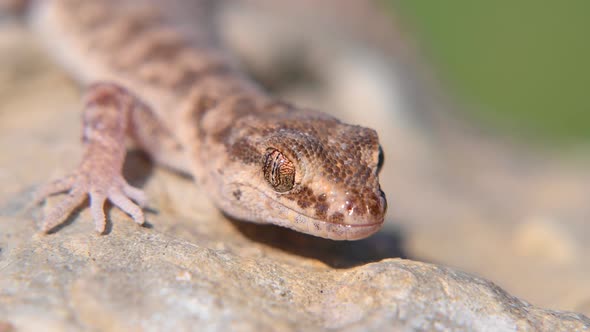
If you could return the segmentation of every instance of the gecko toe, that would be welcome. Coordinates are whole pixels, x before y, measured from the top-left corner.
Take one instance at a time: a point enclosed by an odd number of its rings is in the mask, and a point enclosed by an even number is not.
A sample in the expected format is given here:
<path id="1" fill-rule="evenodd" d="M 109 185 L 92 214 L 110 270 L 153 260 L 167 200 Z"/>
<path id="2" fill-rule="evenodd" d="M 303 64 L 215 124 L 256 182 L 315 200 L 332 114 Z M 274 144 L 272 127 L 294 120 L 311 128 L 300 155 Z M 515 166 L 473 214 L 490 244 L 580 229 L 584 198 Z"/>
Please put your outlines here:
<path id="1" fill-rule="evenodd" d="M 118 190 L 112 190 L 109 194 L 108 198 L 113 204 L 119 208 L 132 217 L 135 222 L 140 225 L 144 224 L 145 220 L 142 209 L 136 204 L 132 201 L 122 192 Z"/>
<path id="2" fill-rule="evenodd" d="M 62 201 L 46 215 L 42 222 L 41 231 L 47 233 L 60 224 L 81 204 L 83 203 L 86 198 L 86 194 L 83 192 L 75 191 L 69 193 L 67 198 Z"/>
<path id="3" fill-rule="evenodd" d="M 48 197 L 53 195 L 67 191 L 71 189 L 74 183 L 74 178 L 73 174 L 68 176 L 64 177 L 43 185 L 36 189 L 33 195 L 30 205 L 38 205 Z"/>
<path id="4" fill-rule="evenodd" d="M 141 208 L 145 208 L 147 204 L 147 197 L 144 191 L 134 187 L 126 183 L 125 182 L 122 189 L 125 195 L 137 203 Z"/>
<path id="5" fill-rule="evenodd" d="M 104 204 L 107 198 L 102 194 L 95 192 L 90 194 L 90 205 L 91 213 L 93 220 L 95 224 L 95 230 L 100 234 L 104 234 L 106 227 L 106 217 L 104 211 Z"/>

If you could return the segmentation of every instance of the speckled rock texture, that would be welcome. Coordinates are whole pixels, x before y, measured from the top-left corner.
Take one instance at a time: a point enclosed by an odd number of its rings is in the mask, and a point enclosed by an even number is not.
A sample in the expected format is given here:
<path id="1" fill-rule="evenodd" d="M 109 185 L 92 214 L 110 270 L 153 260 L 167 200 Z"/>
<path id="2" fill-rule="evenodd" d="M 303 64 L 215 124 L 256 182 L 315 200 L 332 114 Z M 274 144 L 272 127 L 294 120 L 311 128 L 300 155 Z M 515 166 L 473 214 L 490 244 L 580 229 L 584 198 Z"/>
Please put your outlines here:
<path id="1" fill-rule="evenodd" d="M 191 241 L 152 230 L 139 229 L 123 218 L 116 218 L 113 230 L 108 236 L 99 237 L 91 233 L 91 227 L 72 225 L 55 236 L 33 236 L 34 226 L 25 220 L 5 217 L 0 221 L 9 230 L 2 234 L 2 277 L 0 284 L 2 291 L 0 316 L 22 329 L 33 331 L 90 329 L 107 331 L 153 330 L 191 330 L 197 327 L 207 330 L 259 331 L 274 330 L 314 330 L 326 328 L 353 330 L 390 330 L 394 328 L 413 330 L 461 329 L 468 330 L 513 330 L 580 331 L 590 327 L 590 320 L 583 315 L 540 309 L 511 296 L 491 282 L 446 267 L 399 259 L 390 259 L 341 270 L 328 267 L 320 263 L 307 262 L 291 263 L 268 254 L 261 247 L 257 253 L 245 239 L 214 242 L 197 240 L 198 234 Z M 79 221 L 87 219 L 83 212 Z"/>
<path id="2" fill-rule="evenodd" d="M 277 1 L 248 0 L 257 10 L 236 7 L 252 20 L 235 17 L 236 10 L 227 12 L 226 36 L 263 81 L 283 87 L 276 91 L 294 100 L 336 113 L 349 121 L 377 128 L 387 156 L 381 180 L 391 205 L 384 230 L 369 239 L 353 242 L 334 242 L 300 234 L 285 229 L 231 220 L 219 213 L 193 181 L 151 164 L 142 153 L 132 152 L 126 161 L 125 177 L 148 192 L 150 200 L 146 227 L 140 227 L 116 208 L 108 208 L 108 233 L 96 236 L 88 209 L 81 208 L 53 235 L 37 235 L 39 217 L 60 199 L 54 197 L 41 207 L 26 206 L 36 185 L 71 171 L 80 159 L 80 89 L 44 55 L 31 35 L 12 22 L 0 21 L 0 30 L 0 331 L 188 331 L 347 330 L 590 331 L 590 250 L 589 204 L 590 163 L 586 157 L 556 156 L 548 152 L 509 148 L 486 140 L 454 122 L 439 118 L 440 112 L 413 114 L 416 106 L 395 77 L 405 77 L 399 66 L 403 58 L 392 65 L 373 53 L 351 51 L 351 44 L 334 38 L 331 31 L 313 36 L 331 41 L 325 48 L 311 48 L 305 64 L 323 78 L 323 86 L 283 85 L 277 76 L 263 67 L 282 55 L 273 55 L 260 63 L 255 62 L 277 47 L 272 35 L 244 44 L 243 31 L 258 32 L 260 21 L 275 24 L 278 32 L 297 35 L 306 29 L 288 30 L 289 22 L 264 19 L 266 7 L 271 14 Z M 400 48 L 384 46 L 385 52 L 400 52 Z M 317 9 L 316 16 L 330 15 Z M 352 10 L 359 15 L 369 15 L 361 10 Z M 340 51 L 337 61 L 330 55 Z M 392 27 L 372 27 L 378 31 Z"/>

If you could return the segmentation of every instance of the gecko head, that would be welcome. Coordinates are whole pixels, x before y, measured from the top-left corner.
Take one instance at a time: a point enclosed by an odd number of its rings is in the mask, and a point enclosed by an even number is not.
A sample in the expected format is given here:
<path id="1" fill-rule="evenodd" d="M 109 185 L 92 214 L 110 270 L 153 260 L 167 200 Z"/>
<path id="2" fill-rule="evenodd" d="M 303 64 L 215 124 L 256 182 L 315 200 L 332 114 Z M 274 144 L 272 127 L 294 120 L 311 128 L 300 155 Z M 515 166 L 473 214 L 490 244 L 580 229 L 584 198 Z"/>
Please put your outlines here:
<path id="1" fill-rule="evenodd" d="M 372 129 L 346 124 L 326 114 L 301 110 L 293 111 L 288 105 L 278 105 L 278 109 L 254 116 L 250 115 L 239 118 L 225 134 L 224 145 L 229 157 L 225 164 L 222 181 L 219 186 L 222 200 L 231 204 L 220 204 L 226 213 L 238 218 L 261 223 L 272 223 L 316 236 L 338 240 L 354 240 L 364 238 L 378 231 L 383 223 L 387 203 L 379 184 L 378 175 L 383 162 L 383 157 L 376 132 Z"/>

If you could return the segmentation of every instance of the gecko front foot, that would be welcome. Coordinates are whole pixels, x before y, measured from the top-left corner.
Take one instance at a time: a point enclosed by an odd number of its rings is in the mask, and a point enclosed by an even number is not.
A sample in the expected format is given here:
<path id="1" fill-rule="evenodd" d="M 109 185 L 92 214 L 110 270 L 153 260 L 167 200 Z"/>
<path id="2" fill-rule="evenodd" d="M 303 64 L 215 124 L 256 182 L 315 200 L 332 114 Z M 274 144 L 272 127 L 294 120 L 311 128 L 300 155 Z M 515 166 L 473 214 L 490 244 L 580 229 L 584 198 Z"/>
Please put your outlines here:
<path id="1" fill-rule="evenodd" d="M 46 233 L 61 223 L 79 206 L 89 197 L 90 207 L 96 231 L 102 234 L 105 230 L 106 222 L 104 210 L 104 204 L 107 199 L 132 217 L 136 223 L 142 225 L 144 221 L 144 216 L 141 208 L 146 204 L 146 197 L 143 191 L 129 185 L 122 176 L 122 168 L 126 153 L 125 139 L 128 132 L 130 115 L 137 103 L 134 97 L 123 88 L 115 84 L 107 83 L 99 83 L 89 87 L 86 97 L 86 104 L 84 112 L 84 130 L 83 139 L 85 151 L 82 161 L 77 171 L 68 176 L 50 183 L 40 188 L 35 195 L 35 202 L 39 203 L 49 196 L 58 193 L 69 191 L 67 198 L 63 200 L 43 218 L 41 230 Z"/>
<path id="2" fill-rule="evenodd" d="M 104 204 L 107 199 L 116 206 L 131 216 L 136 223 L 140 225 L 144 224 L 145 220 L 142 209 L 145 205 L 146 201 L 146 197 L 143 191 L 130 185 L 121 176 L 116 176 L 107 181 L 103 178 L 99 179 L 94 179 L 90 176 L 82 173 L 78 173 L 73 175 L 62 178 L 42 186 L 35 194 L 34 201 L 38 204 L 48 197 L 68 190 L 68 196 L 44 216 L 41 227 L 42 232 L 47 233 L 60 224 L 77 208 L 89 197 L 92 217 L 95 223 L 95 230 L 99 233 L 104 233 L 106 225 L 106 219 L 104 211 Z"/>

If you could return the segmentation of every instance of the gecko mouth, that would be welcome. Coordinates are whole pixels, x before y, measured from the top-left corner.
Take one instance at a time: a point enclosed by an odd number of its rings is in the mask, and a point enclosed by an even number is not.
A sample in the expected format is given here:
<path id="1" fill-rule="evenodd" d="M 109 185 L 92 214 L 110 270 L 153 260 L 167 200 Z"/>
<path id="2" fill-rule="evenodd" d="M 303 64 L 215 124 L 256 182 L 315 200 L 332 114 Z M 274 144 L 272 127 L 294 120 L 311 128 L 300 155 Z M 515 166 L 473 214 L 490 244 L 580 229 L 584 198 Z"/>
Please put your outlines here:
<path id="1" fill-rule="evenodd" d="M 275 204 L 279 205 L 285 209 L 294 213 L 298 216 L 301 216 L 304 220 L 297 221 L 297 217 L 293 221 L 289 218 L 274 218 L 277 225 L 315 236 L 321 237 L 334 240 L 358 240 L 369 236 L 378 231 L 381 227 L 384 221 L 383 219 L 379 221 L 359 224 L 349 224 L 334 222 L 310 216 L 295 209 L 272 197 L 262 190 L 254 186 L 246 184 L 240 184 L 243 186 L 249 187 L 264 196 Z M 312 230 L 311 225 L 315 226 Z"/>

